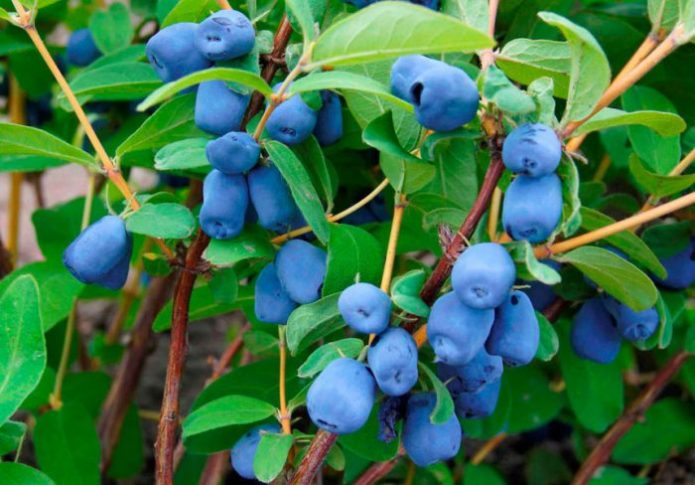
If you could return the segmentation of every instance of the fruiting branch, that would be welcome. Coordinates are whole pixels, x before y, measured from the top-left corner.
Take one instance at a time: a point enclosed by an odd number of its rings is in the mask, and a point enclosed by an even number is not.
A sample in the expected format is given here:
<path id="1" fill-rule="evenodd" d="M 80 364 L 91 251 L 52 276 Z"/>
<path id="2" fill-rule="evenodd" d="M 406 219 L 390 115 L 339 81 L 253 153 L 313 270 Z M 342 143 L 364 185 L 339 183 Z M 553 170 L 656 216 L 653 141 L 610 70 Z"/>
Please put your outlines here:
<path id="1" fill-rule="evenodd" d="M 680 351 L 669 360 L 649 384 L 601 439 L 584 462 L 572 481 L 572 485 L 583 485 L 589 482 L 596 470 L 609 460 L 612 452 L 618 442 L 644 414 L 654 402 L 672 378 L 692 355 L 684 351 Z"/>
<path id="2" fill-rule="evenodd" d="M 296 472 L 290 481 L 290 485 L 309 485 L 313 483 L 314 477 L 322 465 L 325 458 L 330 450 L 337 440 L 338 436 L 323 430 L 319 430 L 312 441 L 307 451 Z"/>
<path id="3" fill-rule="evenodd" d="M 10 192 L 8 202 L 8 232 L 7 249 L 10 256 L 9 263 L 10 270 L 14 265 L 18 256 L 19 242 L 19 232 L 22 184 L 24 179 L 24 174 L 21 172 L 12 172 L 10 176 Z M 11 74 L 9 77 L 9 88 L 8 111 L 10 122 L 17 124 L 26 124 L 26 97 L 15 77 Z"/>

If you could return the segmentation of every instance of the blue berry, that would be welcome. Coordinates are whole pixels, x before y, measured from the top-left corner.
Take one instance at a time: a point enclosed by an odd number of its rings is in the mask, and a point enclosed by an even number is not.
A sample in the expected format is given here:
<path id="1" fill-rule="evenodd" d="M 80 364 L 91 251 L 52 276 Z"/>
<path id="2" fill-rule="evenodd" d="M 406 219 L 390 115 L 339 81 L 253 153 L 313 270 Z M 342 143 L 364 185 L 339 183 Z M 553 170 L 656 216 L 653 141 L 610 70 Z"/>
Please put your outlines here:
<path id="1" fill-rule="evenodd" d="M 438 373 L 443 381 L 450 381 L 449 388 L 452 395 L 463 392 L 475 392 L 483 386 L 488 383 L 499 378 L 502 374 L 503 370 L 503 362 L 501 357 L 489 354 L 483 346 L 471 361 L 461 366 L 454 367 L 443 364 L 438 364 Z"/>
<path id="2" fill-rule="evenodd" d="M 277 275 L 274 263 L 268 263 L 260 273 L 255 283 L 255 298 L 254 307 L 256 318 L 262 322 L 282 325 L 286 324 L 290 314 L 298 305 L 290 297 L 287 292 L 283 289 Z"/>
<path id="3" fill-rule="evenodd" d="M 502 245 L 494 243 L 481 243 L 469 247 L 460 255 L 452 270 L 452 287 L 459 299 L 465 304 L 474 308 L 494 308 L 502 304 L 512 287 L 516 278 L 516 269 L 512 258 Z"/>
<path id="4" fill-rule="evenodd" d="M 527 295 L 520 291 L 513 291 L 502 305 L 496 311 L 496 317 L 486 344 L 487 353 L 500 356 L 506 365 L 513 366 L 521 366 L 530 363 L 538 349 L 540 333 L 538 321 L 533 307 Z"/>
<path id="5" fill-rule="evenodd" d="M 422 73 L 439 65 L 439 61 L 420 55 L 408 55 L 398 58 L 391 68 L 391 90 L 394 95 L 412 104 L 414 101 L 412 97 L 411 88 L 416 78 Z"/>
<path id="6" fill-rule="evenodd" d="M 410 333 L 401 328 L 390 328 L 378 336 L 368 351 L 368 363 L 379 387 L 383 393 L 389 396 L 401 396 L 411 390 L 418 380 L 418 355 L 416 343 Z"/>
<path id="7" fill-rule="evenodd" d="M 297 94 L 279 104 L 274 110 L 269 117 L 266 126 L 267 134 L 273 139 L 281 142 L 287 145 L 293 145 L 301 143 L 309 137 L 316 126 L 317 122 L 317 112 L 312 109 L 302 100 L 301 96 Z M 279 87 L 276 84 L 275 89 Z"/>
<path id="8" fill-rule="evenodd" d="M 69 63 L 79 67 L 86 66 L 90 64 L 102 55 L 94 40 L 92 33 L 87 27 L 73 32 L 70 37 L 66 48 L 67 58 Z"/>
<path id="9" fill-rule="evenodd" d="M 695 284 L 695 238 L 693 238 L 686 249 L 676 254 L 660 260 L 667 272 L 667 277 L 663 280 L 655 279 L 660 285 L 671 289 L 678 290 L 689 288 Z"/>
<path id="10" fill-rule="evenodd" d="M 263 424 L 253 428 L 243 435 L 235 444 L 231 450 L 230 455 L 231 464 L 237 474 L 246 479 L 252 480 L 256 478 L 253 466 L 255 455 L 263 433 L 279 433 L 280 429 L 278 425 L 274 424 Z"/>
<path id="11" fill-rule="evenodd" d="M 248 202 L 248 191 L 245 178 L 240 175 L 227 175 L 217 170 L 212 170 L 205 178 L 203 188 L 203 202 L 199 217 L 200 224 L 203 231 L 212 238 L 222 240 L 234 238 L 243 230 Z"/>
<path id="12" fill-rule="evenodd" d="M 258 216 L 258 222 L 263 228 L 278 232 L 285 232 L 290 226 L 299 211 L 292 197 L 290 190 L 278 169 L 274 165 L 268 166 L 258 166 L 249 172 L 248 179 L 250 198 Z"/>
<path id="13" fill-rule="evenodd" d="M 505 165 L 512 172 L 538 178 L 553 173 L 559 164 L 562 153 L 561 143 L 554 131 L 549 127 L 539 123 L 525 124 L 513 130 L 503 144 L 502 158 Z"/>
<path id="14" fill-rule="evenodd" d="M 184 22 L 170 25 L 161 30 L 148 40 L 146 47 L 146 54 L 149 61 L 162 81 L 171 82 L 187 75 L 210 67 L 212 63 L 201 54 L 194 46 L 195 33 L 198 25 L 194 23 Z"/>
<path id="15" fill-rule="evenodd" d="M 201 83 L 198 88 L 195 106 L 195 124 L 202 130 L 217 135 L 223 135 L 229 132 L 239 130 L 242 121 L 249 101 L 249 97 L 233 91 L 222 81 L 215 80 Z"/>
<path id="16" fill-rule="evenodd" d="M 614 319 L 618 333 L 624 338 L 632 342 L 643 341 L 651 337 L 658 328 L 660 319 L 658 313 L 654 307 L 641 311 L 635 311 L 623 303 L 610 296 L 603 294 L 602 300 L 606 309 Z"/>
<path id="17" fill-rule="evenodd" d="M 561 219 L 563 202 L 561 181 L 557 175 L 550 174 L 543 177 L 535 178 L 521 175 L 514 179 L 505 192 L 502 211 L 502 222 L 507 233 L 515 240 L 526 240 L 534 244 L 546 241 L 559 224 Z"/>
<path id="18" fill-rule="evenodd" d="M 331 145 L 339 141 L 343 134 L 343 123 L 342 108 L 339 97 L 334 93 L 330 91 L 322 91 L 321 94 L 323 104 L 317 115 L 317 121 L 313 133 L 321 146 L 326 146 Z"/>
<path id="19" fill-rule="evenodd" d="M 586 301 L 577 313 L 574 318 L 570 336 L 570 340 L 573 350 L 579 357 L 603 364 L 607 364 L 614 361 L 620 349 L 621 339 L 615 327 L 615 323 L 599 297 Z"/>
<path id="20" fill-rule="evenodd" d="M 427 327 L 427 334 L 429 341 L 435 352 L 438 361 L 455 366 L 459 366 L 471 361 L 483 346 L 489 334 L 494 318 L 494 309 L 476 309 L 463 304 L 454 293 L 450 292 L 438 298 L 432 308 Z"/>
<path id="21" fill-rule="evenodd" d="M 359 332 L 369 334 L 382 332 L 388 327 L 391 309 L 391 301 L 389 296 L 379 288 L 369 283 L 356 283 L 343 290 L 338 301 L 338 307 L 343 318 L 350 327 Z"/>
<path id="22" fill-rule="evenodd" d="M 497 378 L 474 392 L 463 392 L 457 395 L 454 400 L 457 415 L 462 419 L 482 418 L 487 417 L 493 414 L 497 404 L 501 387 L 501 378 Z"/>
<path id="23" fill-rule="evenodd" d="M 362 428 L 368 419 L 376 398 L 376 385 L 373 377 L 365 365 L 352 359 L 340 358 L 330 363 L 321 373 L 310 386 L 307 396 L 307 409 L 312 422 L 320 428 L 339 435 L 352 433 Z"/>
<path id="24" fill-rule="evenodd" d="M 212 14 L 198 25 L 195 36 L 195 48 L 211 61 L 221 61 L 230 60 L 248 54 L 253 49 L 255 41 L 255 33 L 253 25 L 244 14 L 236 10 L 220 10 Z"/>
<path id="25" fill-rule="evenodd" d="M 246 172 L 253 168 L 257 163 L 260 155 L 260 146 L 249 133 L 233 131 L 226 134 L 214 140 L 211 140 L 206 146 L 206 156 L 211 165 L 216 169 L 226 174 L 232 175 Z"/>
<path id="26" fill-rule="evenodd" d="M 307 304 L 319 299 L 326 272 L 326 255 L 325 251 L 305 241 L 295 239 L 285 243 L 276 256 L 275 263 L 278 277 L 283 287 L 294 301 L 301 304 Z"/>
<path id="27" fill-rule="evenodd" d="M 126 282 L 132 250 L 132 238 L 126 230 L 123 220 L 116 216 L 108 215 L 87 227 L 68 247 L 63 254 L 63 262 L 65 266 L 75 278 L 86 284 L 96 284 L 114 290 L 120 289 Z"/>
<path id="28" fill-rule="evenodd" d="M 424 393 L 411 396 L 408 401 L 405 421 L 403 426 L 402 443 L 410 459 L 418 466 L 422 467 L 453 458 L 458 452 L 460 448 L 462 437 L 461 427 L 454 414 L 443 424 L 432 424 L 430 417 L 436 404 L 436 395 L 432 393 Z"/>

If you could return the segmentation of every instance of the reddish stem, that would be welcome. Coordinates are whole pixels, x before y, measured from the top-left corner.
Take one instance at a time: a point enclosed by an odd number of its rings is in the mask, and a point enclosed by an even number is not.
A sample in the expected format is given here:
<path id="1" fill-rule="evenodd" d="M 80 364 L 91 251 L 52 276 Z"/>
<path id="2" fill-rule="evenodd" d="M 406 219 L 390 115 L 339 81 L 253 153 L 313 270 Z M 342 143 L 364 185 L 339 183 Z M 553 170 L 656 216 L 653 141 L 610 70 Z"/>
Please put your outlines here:
<path id="1" fill-rule="evenodd" d="M 328 453 L 336 441 L 339 436 L 322 430 L 320 430 L 313 439 L 305 456 L 301 462 L 296 472 L 290 481 L 290 485 L 309 485 L 313 482 L 313 478 L 320 469 Z"/>
<path id="2" fill-rule="evenodd" d="M 614 448 L 618 442 L 646 412 L 672 378 L 692 355 L 684 351 L 679 351 L 669 360 L 637 398 L 633 401 L 625 412 L 614 424 L 609 431 L 605 434 L 579 469 L 572 482 L 573 485 L 583 485 L 589 482 L 596 470 L 608 461 Z"/>
<path id="3" fill-rule="evenodd" d="M 402 458 L 400 454 L 388 461 L 375 463 L 366 470 L 357 480 L 354 485 L 373 485 L 381 479 L 389 474 Z"/>

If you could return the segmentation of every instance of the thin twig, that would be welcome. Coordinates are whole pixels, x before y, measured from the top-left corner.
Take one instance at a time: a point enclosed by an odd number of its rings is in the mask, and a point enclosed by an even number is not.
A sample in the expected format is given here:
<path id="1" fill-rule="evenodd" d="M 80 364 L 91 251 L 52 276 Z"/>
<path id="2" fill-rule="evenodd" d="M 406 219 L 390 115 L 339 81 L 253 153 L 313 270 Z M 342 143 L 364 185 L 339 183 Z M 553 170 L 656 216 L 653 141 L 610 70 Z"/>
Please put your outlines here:
<path id="1" fill-rule="evenodd" d="M 681 174 L 686 171 L 695 159 L 695 147 L 669 172 L 668 176 L 677 176 Z M 651 195 L 647 200 L 640 210 L 640 212 L 643 212 L 654 206 L 658 199 Z"/>
<path id="2" fill-rule="evenodd" d="M 312 441 L 305 456 L 302 460 L 296 472 L 290 481 L 290 485 L 310 485 L 313 481 L 316 474 L 321 467 L 325 458 L 337 439 L 338 435 L 321 430 L 319 430 Z"/>
<path id="3" fill-rule="evenodd" d="M 10 176 L 11 178 L 10 191 L 8 203 L 8 235 L 7 248 L 10 255 L 12 266 L 17 261 L 19 249 L 19 237 L 21 214 L 21 198 L 24 176 L 23 172 L 12 172 Z M 9 88 L 8 111 L 10 122 L 17 124 L 26 124 L 26 97 L 17 80 L 13 75 L 9 75 Z"/>

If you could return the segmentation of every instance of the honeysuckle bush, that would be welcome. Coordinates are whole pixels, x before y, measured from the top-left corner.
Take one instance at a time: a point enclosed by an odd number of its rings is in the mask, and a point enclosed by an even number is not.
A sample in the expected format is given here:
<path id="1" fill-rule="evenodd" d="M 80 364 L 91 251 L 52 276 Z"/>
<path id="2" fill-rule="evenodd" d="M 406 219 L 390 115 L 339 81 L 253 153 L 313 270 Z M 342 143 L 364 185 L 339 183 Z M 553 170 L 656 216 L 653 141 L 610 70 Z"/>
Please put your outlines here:
<path id="1" fill-rule="evenodd" d="M 253 22 L 256 42 L 230 60 L 210 62 L 161 82 L 163 60 L 146 55 L 145 44 L 159 30 L 185 22 L 199 23 L 227 5 L 226 1 L 172 0 L 115 2 L 1 1 L 0 63 L 8 122 L 0 123 L 0 171 L 54 176 L 54 168 L 73 162 L 91 174 L 84 196 L 32 212 L 31 219 L 43 260 L 13 267 L 12 253 L 0 249 L 0 482 L 71 484 L 156 477 L 159 483 L 237 482 L 242 469 L 263 482 L 310 483 L 317 471 L 329 483 L 370 483 L 378 479 L 414 483 L 497 483 L 520 478 L 496 467 L 504 460 L 504 440 L 524 441 L 525 480 L 529 483 L 592 483 L 647 483 L 674 456 L 695 445 L 695 363 L 687 359 L 695 348 L 692 305 L 693 225 L 691 164 L 695 147 L 692 67 L 695 8 L 694 1 L 572 2 L 447 0 L 424 7 L 404 1 L 353 5 L 337 0 L 252 1 L 230 5 Z M 511 365 L 497 368 L 491 406 L 480 412 L 469 402 L 461 406 L 456 380 L 434 363 L 448 358 L 440 347 L 427 343 L 425 323 L 450 323 L 432 303 L 457 300 L 463 283 L 448 279 L 451 266 L 465 247 L 497 241 L 514 264 L 512 305 L 529 294 L 537 311 L 510 318 L 506 304 L 487 309 L 490 326 L 474 350 L 468 340 L 455 342 L 457 350 L 476 353 L 482 346 Z M 414 335 L 418 347 L 417 382 L 403 399 L 386 398 L 380 390 L 367 404 L 368 420 L 337 439 L 306 403 L 312 385 L 332 363 L 365 361 L 376 366 L 368 347 L 381 341 L 358 332 L 339 299 L 344 290 L 357 282 L 381 286 L 393 305 L 385 321 Z M 242 202 L 207 184 L 201 200 L 201 183 L 212 170 L 205 146 L 220 135 L 204 131 L 196 86 L 213 81 L 245 101 L 246 119 L 233 131 L 246 130 L 260 144 L 261 167 L 276 167 L 298 217 L 278 228 L 240 211 L 234 235 L 210 230 L 204 204 L 216 201 L 229 212 Z M 415 99 L 391 89 L 391 69 L 396 59 L 417 53 L 442 62 L 473 80 L 480 100 L 475 117 L 446 132 L 429 129 L 446 119 L 421 116 Z M 502 170 L 513 165 L 503 149 L 506 135 L 529 123 L 542 124 L 562 151 L 555 173 L 561 184 L 561 215 L 534 247 L 515 226 L 526 217 L 552 211 L 553 187 L 521 197 L 508 190 L 536 169 Z M 244 316 L 227 330 L 228 345 L 190 409 L 179 409 L 179 384 L 185 369 L 187 325 L 234 313 Z M 168 331 L 172 337 L 154 464 L 145 449 L 141 421 L 152 412 L 140 409 L 134 393 L 147 366 L 148 349 Z M 328 144 L 319 131 L 296 143 L 268 124 L 275 109 L 300 100 L 312 112 L 339 101 L 342 133 Z M 275 257 L 291 238 L 326 252 L 317 297 L 295 296 L 288 280 L 307 285 L 319 272 L 307 256 L 293 256 L 294 266 Z M 289 291 L 286 325 L 264 323 L 277 300 L 256 301 L 259 275 L 274 260 L 273 291 Z M 80 304 L 105 299 L 119 307 L 103 326 L 80 326 Z M 83 229 L 111 213 L 110 223 L 123 226 L 120 240 L 83 237 L 67 250 Z M 458 450 L 460 427 L 464 446 L 440 463 L 414 468 L 446 438 Z M 335 378 L 335 367 L 318 386 L 352 389 L 372 373 Z M 128 177 L 134 167 L 159 174 L 157 187 L 137 190 Z M 106 277 L 87 281 L 84 271 L 103 263 L 111 249 L 118 254 Z M 351 409 L 354 400 L 338 393 L 321 396 L 330 409 Z M 506 262 L 484 254 L 474 262 L 494 275 Z M 89 48 L 65 53 L 64 29 L 78 45 L 91 35 Z M 650 321 L 631 333 L 620 326 L 638 312 Z M 542 445 L 552 439 L 565 443 L 563 455 Z M 404 409 L 424 402 L 433 408 L 428 414 Z M 82 270 L 74 268 L 89 252 L 97 258 Z M 228 106 L 214 95 L 206 109 Z M 532 350 L 530 364 L 513 352 Z M 411 428 L 440 430 L 427 438 Z M 494 335 L 506 332 L 512 347 Z M 496 445 L 501 452 L 481 463 Z M 463 277 L 481 269 L 463 267 Z"/>

